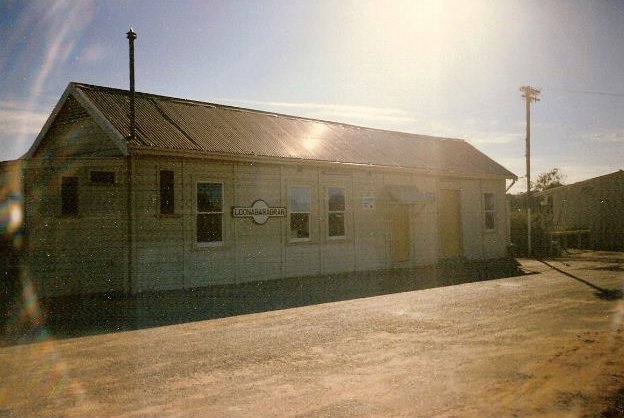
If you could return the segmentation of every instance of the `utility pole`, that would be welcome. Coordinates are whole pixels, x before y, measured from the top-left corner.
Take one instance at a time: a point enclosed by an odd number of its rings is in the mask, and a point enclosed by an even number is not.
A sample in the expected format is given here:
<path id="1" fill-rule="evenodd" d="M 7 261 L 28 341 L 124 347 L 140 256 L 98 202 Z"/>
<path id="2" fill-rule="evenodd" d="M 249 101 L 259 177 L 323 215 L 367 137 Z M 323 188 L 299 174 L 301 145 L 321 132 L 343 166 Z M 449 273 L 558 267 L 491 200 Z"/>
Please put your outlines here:
<path id="1" fill-rule="evenodd" d="M 527 256 L 530 257 L 532 252 L 531 235 L 531 187 L 530 164 L 530 105 L 532 101 L 537 101 L 541 100 L 537 96 L 542 92 L 538 89 L 528 86 L 524 86 L 520 88 L 523 98 L 525 98 L 526 106 L 526 167 L 527 189 L 526 197 L 527 211 L 527 229 L 528 233 L 527 252 Z"/>

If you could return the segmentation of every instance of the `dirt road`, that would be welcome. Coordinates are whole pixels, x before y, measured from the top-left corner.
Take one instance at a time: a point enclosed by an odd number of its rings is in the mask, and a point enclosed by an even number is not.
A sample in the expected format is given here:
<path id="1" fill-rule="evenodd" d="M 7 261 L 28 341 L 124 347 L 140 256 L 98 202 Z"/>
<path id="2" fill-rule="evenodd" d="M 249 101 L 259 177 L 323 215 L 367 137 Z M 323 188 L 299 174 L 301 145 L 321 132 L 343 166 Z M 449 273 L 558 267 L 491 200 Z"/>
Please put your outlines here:
<path id="1" fill-rule="evenodd" d="M 239 417 L 276 416 L 459 416 L 620 416 L 624 394 L 624 301 L 622 297 L 624 266 L 619 259 L 580 258 L 552 262 L 522 261 L 524 270 L 538 274 L 248 315 L 139 330 L 59 340 L 53 337 L 38 343 L 0 347 L 0 416 L 16 417 L 31 416 L 222 416 Z"/>

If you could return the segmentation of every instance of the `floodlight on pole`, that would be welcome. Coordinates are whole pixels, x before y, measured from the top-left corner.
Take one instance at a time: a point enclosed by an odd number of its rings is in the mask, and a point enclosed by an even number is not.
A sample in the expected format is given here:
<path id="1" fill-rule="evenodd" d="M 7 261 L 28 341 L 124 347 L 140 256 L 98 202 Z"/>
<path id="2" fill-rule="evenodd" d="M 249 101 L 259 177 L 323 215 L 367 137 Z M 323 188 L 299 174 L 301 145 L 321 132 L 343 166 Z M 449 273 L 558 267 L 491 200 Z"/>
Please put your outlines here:
<path id="1" fill-rule="evenodd" d="M 527 211 L 527 256 L 530 257 L 532 252 L 531 235 L 531 182 L 530 159 L 530 105 L 532 101 L 537 101 L 541 100 L 537 97 L 541 92 L 541 90 L 528 86 L 524 86 L 520 88 L 523 98 L 525 98 L 526 106 L 526 167 L 527 189 L 526 197 Z"/>

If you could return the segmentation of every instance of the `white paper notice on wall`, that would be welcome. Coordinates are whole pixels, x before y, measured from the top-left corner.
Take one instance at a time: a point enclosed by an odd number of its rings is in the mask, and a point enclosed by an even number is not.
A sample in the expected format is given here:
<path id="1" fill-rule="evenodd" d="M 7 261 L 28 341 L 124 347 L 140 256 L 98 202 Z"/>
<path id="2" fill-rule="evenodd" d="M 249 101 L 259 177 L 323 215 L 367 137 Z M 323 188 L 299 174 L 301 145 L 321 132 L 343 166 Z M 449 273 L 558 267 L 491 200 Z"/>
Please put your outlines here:
<path id="1" fill-rule="evenodd" d="M 365 196 L 363 197 L 362 198 L 362 208 L 367 210 L 371 210 L 374 209 L 375 205 L 375 198 L 370 196 Z"/>

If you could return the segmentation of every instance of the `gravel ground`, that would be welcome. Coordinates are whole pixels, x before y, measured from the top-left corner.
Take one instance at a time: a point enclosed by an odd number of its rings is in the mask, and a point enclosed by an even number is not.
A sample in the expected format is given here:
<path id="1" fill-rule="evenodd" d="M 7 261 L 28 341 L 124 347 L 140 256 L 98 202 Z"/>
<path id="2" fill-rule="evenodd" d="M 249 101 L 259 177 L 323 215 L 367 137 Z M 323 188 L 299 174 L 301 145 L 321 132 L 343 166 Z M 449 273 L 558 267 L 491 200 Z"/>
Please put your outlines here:
<path id="1" fill-rule="evenodd" d="M 280 310 L 148 328 L 60 339 L 53 334 L 40 334 L 42 341 L 0 346 L 0 416 L 16 417 L 43 416 L 116 416 L 121 417 L 188 416 L 250 417 L 265 416 L 325 417 L 344 416 L 553 416 L 594 417 L 624 416 L 623 255 L 612 253 L 580 253 L 553 261 L 519 260 L 527 275 Z"/>

